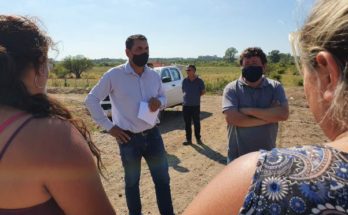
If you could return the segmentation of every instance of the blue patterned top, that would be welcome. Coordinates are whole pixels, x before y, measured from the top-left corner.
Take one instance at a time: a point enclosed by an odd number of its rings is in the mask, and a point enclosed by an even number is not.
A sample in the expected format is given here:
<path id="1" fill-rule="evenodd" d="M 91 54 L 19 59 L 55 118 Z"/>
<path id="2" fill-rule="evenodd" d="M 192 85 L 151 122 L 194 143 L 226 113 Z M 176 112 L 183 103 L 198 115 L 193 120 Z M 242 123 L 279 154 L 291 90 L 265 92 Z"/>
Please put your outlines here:
<path id="1" fill-rule="evenodd" d="M 269 214 L 273 215 L 282 214 L 348 214 L 348 154 L 327 146 L 300 146 L 300 147 L 277 149 L 270 151 L 261 151 L 261 155 L 257 164 L 257 169 L 251 186 L 247 195 L 243 206 L 240 211 L 240 214 Z"/>

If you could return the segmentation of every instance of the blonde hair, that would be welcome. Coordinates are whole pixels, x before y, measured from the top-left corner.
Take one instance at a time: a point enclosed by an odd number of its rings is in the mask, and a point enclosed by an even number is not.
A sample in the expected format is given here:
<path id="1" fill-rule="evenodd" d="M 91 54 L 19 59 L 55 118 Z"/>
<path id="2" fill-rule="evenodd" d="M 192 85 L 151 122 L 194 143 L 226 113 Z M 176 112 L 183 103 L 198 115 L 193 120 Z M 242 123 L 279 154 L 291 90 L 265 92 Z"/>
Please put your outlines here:
<path id="1" fill-rule="evenodd" d="M 335 58 L 337 64 L 342 71 L 340 81 L 336 89 L 333 101 L 327 112 L 326 116 L 329 116 L 334 123 L 337 124 L 338 128 L 344 130 L 348 128 L 348 67 L 348 0 L 318 0 L 315 5 L 312 11 L 298 35 L 299 49 L 301 53 L 301 61 L 314 70 L 317 64 L 315 57 L 319 51 L 329 51 Z"/>

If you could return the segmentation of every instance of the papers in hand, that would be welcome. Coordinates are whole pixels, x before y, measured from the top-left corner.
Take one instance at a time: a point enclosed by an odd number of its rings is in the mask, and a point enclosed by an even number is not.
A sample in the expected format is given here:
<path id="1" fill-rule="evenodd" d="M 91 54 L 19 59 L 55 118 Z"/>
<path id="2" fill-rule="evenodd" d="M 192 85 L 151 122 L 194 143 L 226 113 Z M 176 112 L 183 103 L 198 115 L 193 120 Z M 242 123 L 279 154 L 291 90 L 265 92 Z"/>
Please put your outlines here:
<path id="1" fill-rule="evenodd" d="M 155 112 L 151 112 L 149 108 L 149 104 L 146 102 L 140 102 L 140 105 L 137 117 L 142 120 L 151 125 L 155 125 L 159 110 L 158 108 Z"/>

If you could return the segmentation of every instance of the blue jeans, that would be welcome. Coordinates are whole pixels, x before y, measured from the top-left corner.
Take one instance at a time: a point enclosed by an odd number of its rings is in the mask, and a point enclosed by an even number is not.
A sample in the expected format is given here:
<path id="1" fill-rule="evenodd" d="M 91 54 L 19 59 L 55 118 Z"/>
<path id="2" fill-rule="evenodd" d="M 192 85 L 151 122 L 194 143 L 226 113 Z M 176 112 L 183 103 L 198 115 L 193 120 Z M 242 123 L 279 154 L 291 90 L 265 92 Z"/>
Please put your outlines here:
<path id="1" fill-rule="evenodd" d="M 174 214 L 173 210 L 170 187 L 170 179 L 168 171 L 168 164 L 165 150 L 162 138 L 157 127 L 155 127 L 145 134 L 134 134 L 130 135 L 131 139 L 127 143 L 119 144 L 121 157 L 125 173 L 125 191 L 128 209 L 130 215 L 141 215 L 141 204 L 139 186 L 141 167 L 141 159 L 144 157 L 149 167 L 155 187 L 157 202 L 159 210 L 162 215 L 172 215 Z"/>

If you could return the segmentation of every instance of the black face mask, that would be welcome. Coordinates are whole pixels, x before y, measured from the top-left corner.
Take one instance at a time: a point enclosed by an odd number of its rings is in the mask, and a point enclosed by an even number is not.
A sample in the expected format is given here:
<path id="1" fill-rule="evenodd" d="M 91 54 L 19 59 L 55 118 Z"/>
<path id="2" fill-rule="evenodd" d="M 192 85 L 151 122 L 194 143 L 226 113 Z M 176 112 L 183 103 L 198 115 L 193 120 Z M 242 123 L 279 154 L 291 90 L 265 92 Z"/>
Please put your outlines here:
<path id="1" fill-rule="evenodd" d="M 149 54 L 145 52 L 145 53 L 138 55 L 133 55 L 133 59 L 132 60 L 136 66 L 137 65 L 138 67 L 142 67 L 146 65 L 145 64 L 148 62 L 149 56 Z"/>
<path id="2" fill-rule="evenodd" d="M 242 75 L 247 81 L 251 82 L 255 82 L 259 80 L 262 76 L 263 72 L 263 68 L 260 66 L 249 66 L 242 69 Z"/>

